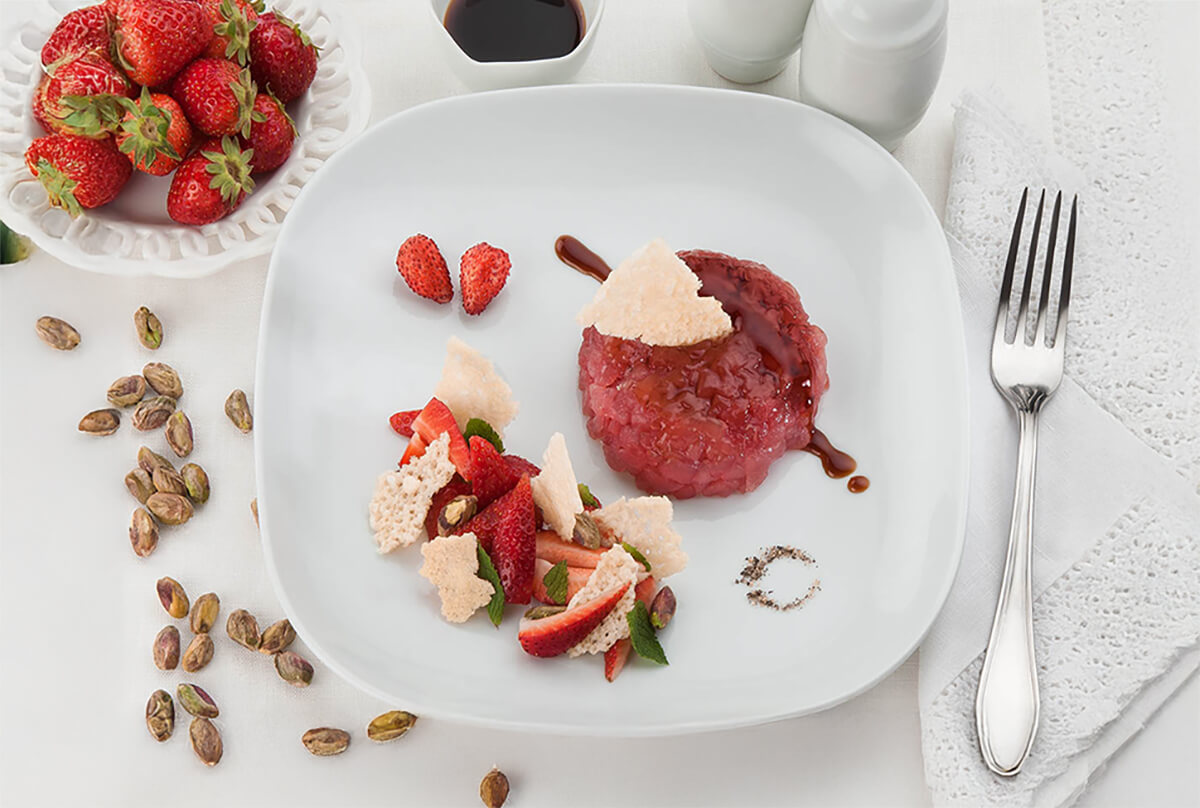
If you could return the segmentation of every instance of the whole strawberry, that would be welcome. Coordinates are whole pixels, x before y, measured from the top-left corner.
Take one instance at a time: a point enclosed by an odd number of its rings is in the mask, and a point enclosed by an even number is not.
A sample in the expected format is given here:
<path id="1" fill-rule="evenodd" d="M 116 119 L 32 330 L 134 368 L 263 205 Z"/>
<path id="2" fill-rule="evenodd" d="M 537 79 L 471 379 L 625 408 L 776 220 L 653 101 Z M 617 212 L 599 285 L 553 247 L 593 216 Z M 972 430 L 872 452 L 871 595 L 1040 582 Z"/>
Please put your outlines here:
<path id="1" fill-rule="evenodd" d="M 92 51 L 109 52 L 116 19 L 104 5 L 96 5 L 75 10 L 65 15 L 48 38 L 41 51 L 41 62 L 52 75 L 54 64 L 76 58 Z"/>
<path id="2" fill-rule="evenodd" d="M 123 105 L 125 113 L 116 134 L 116 143 L 120 151 L 128 156 L 135 169 L 156 176 L 163 176 L 175 169 L 190 150 L 193 139 L 192 129 L 180 105 L 168 95 L 152 92 L 144 86 L 139 100 L 126 100 Z"/>
<path id="3" fill-rule="evenodd" d="M 227 136 L 208 140 L 182 162 L 174 174 L 168 194 L 167 205 L 168 215 L 176 222 L 191 225 L 203 225 L 219 220 L 234 210 L 255 185 L 250 175 L 249 162 L 252 156 L 251 151 L 242 149 L 235 138 Z"/>
<path id="4" fill-rule="evenodd" d="M 204 53 L 205 56 L 232 60 L 243 66 L 248 65 L 250 56 L 250 33 L 257 24 L 258 11 L 262 9 L 262 0 L 253 3 L 248 0 L 200 0 L 201 5 L 214 31 L 214 36 Z"/>
<path id="5" fill-rule="evenodd" d="M 435 242 L 425 234 L 418 234 L 408 238 L 399 249 L 396 260 L 397 269 L 409 287 L 416 294 L 439 303 L 449 302 L 453 297 L 453 290 L 447 265 Z"/>
<path id="6" fill-rule="evenodd" d="M 505 284 L 511 267 L 511 262 L 506 252 L 484 242 L 471 247 L 462 257 L 460 263 L 460 287 L 465 311 L 472 316 L 482 312 L 501 290 Z"/>
<path id="7" fill-rule="evenodd" d="M 251 68 L 255 81 L 263 88 L 269 90 L 285 104 L 305 94 L 316 75 L 318 49 L 298 25 L 277 11 L 260 15 L 257 26 L 250 32 L 250 50 Z"/>
<path id="8" fill-rule="evenodd" d="M 56 64 L 54 75 L 44 77 L 35 91 L 32 105 L 34 117 L 49 132 L 99 138 L 105 138 L 121 117 L 119 99 L 133 95 L 133 87 L 127 78 L 99 53 L 88 53 L 77 58 Z"/>
<path id="9" fill-rule="evenodd" d="M 214 35 L 213 28 L 200 5 L 190 0 L 118 0 L 113 41 L 116 57 L 134 83 L 154 88 L 165 87 L 183 67 L 204 52 Z"/>
<path id="10" fill-rule="evenodd" d="M 247 136 L 254 116 L 254 105 L 257 92 L 249 71 L 227 60 L 204 57 L 193 61 L 178 76 L 172 86 L 171 95 L 180 105 L 195 128 L 211 137 L 237 133 Z"/>
<path id="11" fill-rule="evenodd" d="M 132 168 L 128 159 L 117 151 L 110 140 L 99 140 L 66 135 L 50 135 L 35 139 L 25 151 L 26 166 L 45 188 L 52 206 L 63 208 L 74 218 L 85 209 L 95 208 L 106 204 L 116 197 L 132 174 Z"/>
<path id="12" fill-rule="evenodd" d="M 295 125 L 279 100 L 269 93 L 259 93 L 254 102 L 255 117 L 252 121 L 249 135 L 242 139 L 243 145 L 253 150 L 251 168 L 253 173 L 260 173 L 274 170 L 284 163 L 290 155 L 296 134 Z"/>

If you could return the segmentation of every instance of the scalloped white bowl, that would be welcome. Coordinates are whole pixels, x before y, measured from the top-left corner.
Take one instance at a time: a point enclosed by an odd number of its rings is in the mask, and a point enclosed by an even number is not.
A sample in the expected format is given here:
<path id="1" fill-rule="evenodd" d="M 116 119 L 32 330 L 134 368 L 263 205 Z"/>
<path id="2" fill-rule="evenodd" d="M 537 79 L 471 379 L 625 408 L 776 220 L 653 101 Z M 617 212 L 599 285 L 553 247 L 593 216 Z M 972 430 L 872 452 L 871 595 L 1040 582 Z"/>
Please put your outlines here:
<path id="1" fill-rule="evenodd" d="M 211 274 L 238 261 L 270 252 L 284 218 L 305 183 L 332 154 L 366 128 L 370 112 L 370 89 L 362 66 L 357 36 L 341 15 L 339 2 L 308 0 L 274 0 L 268 4 L 298 22 L 321 50 L 317 74 L 309 93 L 288 106 L 299 133 L 288 161 L 274 172 L 256 177 L 257 186 L 236 211 L 221 221 L 200 227 L 178 225 L 167 217 L 165 200 L 171 177 L 155 178 L 137 172 L 115 201 L 72 220 L 65 212 L 51 207 L 40 184 L 27 171 L 23 153 L 33 138 L 44 134 L 30 112 L 31 96 L 41 76 L 40 48 L 62 15 L 84 4 L 75 0 L 42 0 L 27 23 L 20 27 L 0 55 L 0 217 L 13 229 L 29 236 L 38 247 L 60 260 L 85 270 L 115 275 L 193 278 Z"/>

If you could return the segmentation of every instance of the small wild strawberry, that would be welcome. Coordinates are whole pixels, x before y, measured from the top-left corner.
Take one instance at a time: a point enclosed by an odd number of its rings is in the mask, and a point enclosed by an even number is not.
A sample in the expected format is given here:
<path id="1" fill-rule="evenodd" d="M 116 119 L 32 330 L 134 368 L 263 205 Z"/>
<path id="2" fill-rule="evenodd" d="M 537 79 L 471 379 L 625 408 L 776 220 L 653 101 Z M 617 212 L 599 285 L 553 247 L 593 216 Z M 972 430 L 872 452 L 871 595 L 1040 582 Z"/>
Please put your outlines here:
<path id="1" fill-rule="evenodd" d="M 483 242 L 470 248 L 462 257 L 460 263 L 460 287 L 465 311 L 469 314 L 476 315 L 482 312 L 486 307 L 499 293 L 505 284 L 511 267 L 511 262 L 507 252 Z"/>
<path id="2" fill-rule="evenodd" d="M 425 234 L 418 234 L 408 238 L 399 249 L 396 260 L 397 269 L 411 290 L 421 296 L 439 303 L 449 302 L 453 297 L 453 290 L 447 265 L 435 242 Z"/>
<path id="3" fill-rule="evenodd" d="M 52 206 L 63 208 L 74 218 L 84 209 L 95 208 L 108 203 L 118 194 L 130 177 L 132 170 L 129 160 L 117 151 L 109 139 L 99 140 L 67 135 L 51 135 L 35 139 L 25 152 L 26 166 L 45 188 Z"/>
<path id="4" fill-rule="evenodd" d="M 219 220 L 234 210 L 254 187 L 249 165 L 252 154 L 240 147 L 236 138 L 227 136 L 208 140 L 181 163 L 175 173 L 168 193 L 167 206 L 168 215 L 176 222 L 192 225 L 203 225 Z"/>
<path id="5" fill-rule="evenodd" d="M 250 52 L 251 68 L 255 81 L 264 89 L 269 90 L 285 104 L 304 94 L 311 84 L 316 74 L 318 49 L 298 25 L 277 11 L 260 15 L 258 23 L 250 33 Z"/>

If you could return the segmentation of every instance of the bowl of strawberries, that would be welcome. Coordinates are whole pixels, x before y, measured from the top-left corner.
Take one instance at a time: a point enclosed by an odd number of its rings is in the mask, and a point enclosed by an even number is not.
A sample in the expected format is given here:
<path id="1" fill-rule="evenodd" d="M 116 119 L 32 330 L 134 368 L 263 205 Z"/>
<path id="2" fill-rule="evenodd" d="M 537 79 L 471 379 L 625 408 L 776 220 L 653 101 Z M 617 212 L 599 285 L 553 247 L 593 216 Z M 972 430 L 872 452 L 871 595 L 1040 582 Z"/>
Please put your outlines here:
<path id="1" fill-rule="evenodd" d="M 70 0 L 45 0 L 8 46 L 0 106 L 0 218 L 60 260 L 88 270 L 114 274 L 198 277 L 270 250 L 283 219 L 304 183 L 330 155 L 364 129 L 370 112 L 370 94 L 355 38 L 328 0 L 218 0 L 106 0 L 86 7 Z"/>

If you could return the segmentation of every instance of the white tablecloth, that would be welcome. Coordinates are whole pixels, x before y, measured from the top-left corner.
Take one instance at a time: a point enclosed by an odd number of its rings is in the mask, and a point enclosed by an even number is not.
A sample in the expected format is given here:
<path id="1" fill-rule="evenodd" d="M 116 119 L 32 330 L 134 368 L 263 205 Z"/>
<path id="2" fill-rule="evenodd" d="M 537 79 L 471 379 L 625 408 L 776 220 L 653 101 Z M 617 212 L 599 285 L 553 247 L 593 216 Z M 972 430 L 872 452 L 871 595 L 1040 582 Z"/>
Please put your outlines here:
<path id="1" fill-rule="evenodd" d="M 428 720 L 399 742 L 375 746 L 361 734 L 367 719 L 389 707 L 354 691 L 319 664 L 314 686 L 301 692 L 282 685 L 268 663 L 221 642 L 210 667 L 191 678 L 208 687 L 221 706 L 226 759 L 205 771 L 189 752 L 182 712 L 174 739 L 160 747 L 147 736 L 140 711 L 150 692 L 185 678 L 153 669 L 149 651 L 154 633 L 167 621 L 152 590 L 159 575 L 178 576 L 193 597 L 208 590 L 221 594 L 223 611 L 244 606 L 268 621 L 281 615 L 266 579 L 248 503 L 254 494 L 251 440 L 231 429 L 220 408 L 233 387 L 250 389 L 266 260 L 253 261 L 200 281 L 117 280 L 72 270 L 43 255 L 17 267 L 0 268 L 0 806 L 261 805 L 471 805 L 481 775 L 495 762 L 510 775 L 513 805 L 926 805 L 930 799 L 923 784 L 913 659 L 870 693 L 823 714 L 752 729 L 682 738 L 631 741 L 552 738 L 487 731 Z M 131 556 L 125 534 L 132 503 L 120 481 L 141 441 L 127 426 L 112 438 L 92 439 L 74 431 L 80 414 L 103 405 L 107 384 L 153 358 L 173 364 L 185 378 L 185 406 L 197 430 L 196 460 L 213 475 L 213 498 L 192 523 L 165 536 L 156 554 L 142 563 Z M 940 212 L 945 198 L 951 143 L 951 102 L 964 87 L 997 87 L 1034 129 L 1049 130 L 1049 99 L 1030 92 L 1046 71 L 1039 3 L 1028 0 L 976 0 L 951 5 L 951 46 L 946 71 L 928 118 L 897 153 Z M 688 28 L 684 3 L 610 0 L 594 51 L 578 80 L 726 84 L 708 69 Z M 1199 804 L 1200 686 L 1194 680 L 1113 763 L 1080 803 L 1095 806 Z M 375 101 L 374 121 L 423 101 L 465 91 L 442 65 L 423 0 L 365 0 L 345 5 L 361 28 Z M 1198 71 L 1194 50 L 1199 18 L 1195 2 L 1152 3 L 1176 99 L 1194 105 Z M 343 725 L 357 737 L 348 755 L 313 760 L 298 742 L 305 728 Z M 37 340 L 32 323 L 41 314 L 60 315 L 82 330 L 84 345 L 70 354 L 56 354 Z M 146 303 L 167 326 L 166 346 L 153 357 L 132 339 L 131 312 Z M 29 11 L 23 0 L 0 0 L 0 40 Z M 750 90 L 795 97 L 795 61 L 781 76 Z"/>

